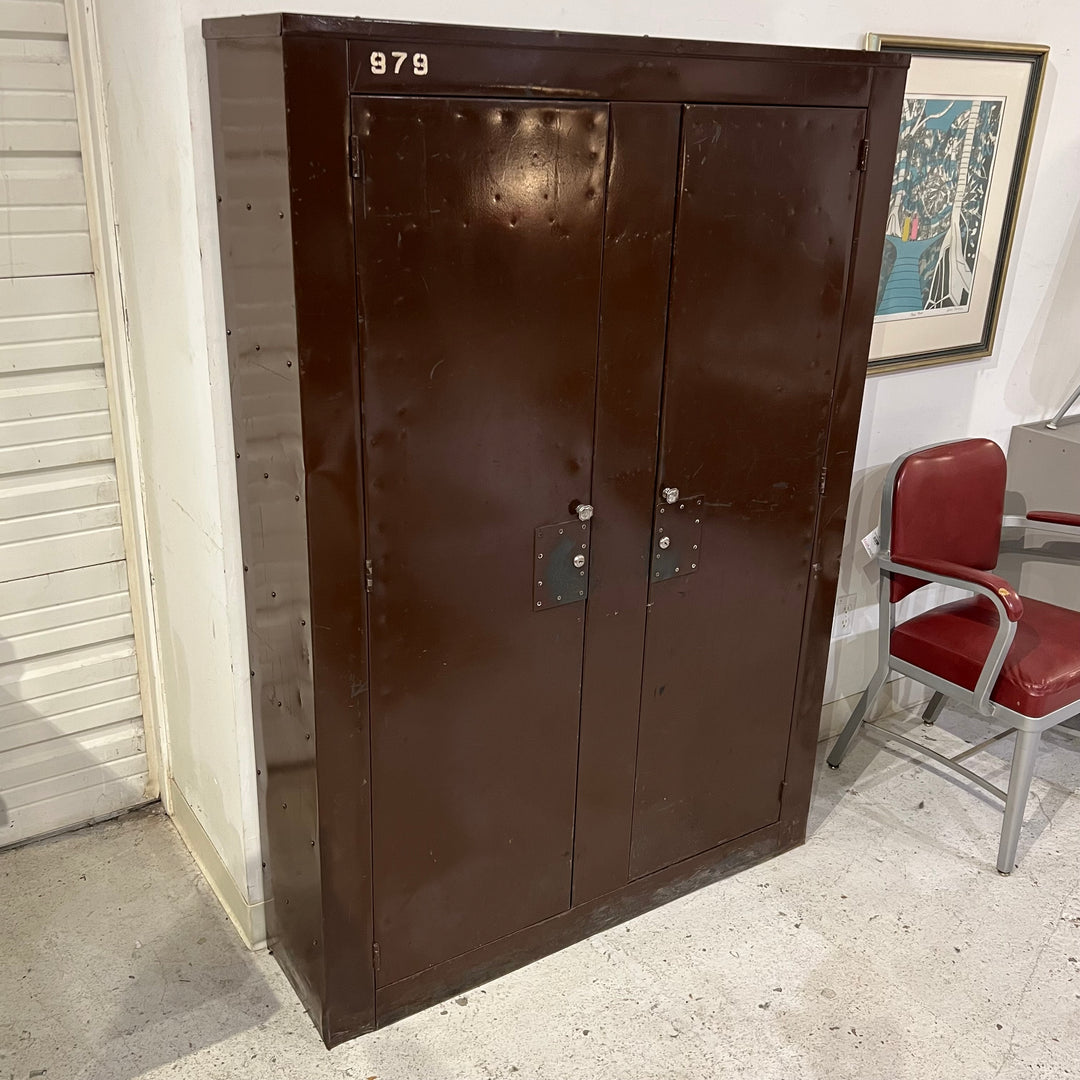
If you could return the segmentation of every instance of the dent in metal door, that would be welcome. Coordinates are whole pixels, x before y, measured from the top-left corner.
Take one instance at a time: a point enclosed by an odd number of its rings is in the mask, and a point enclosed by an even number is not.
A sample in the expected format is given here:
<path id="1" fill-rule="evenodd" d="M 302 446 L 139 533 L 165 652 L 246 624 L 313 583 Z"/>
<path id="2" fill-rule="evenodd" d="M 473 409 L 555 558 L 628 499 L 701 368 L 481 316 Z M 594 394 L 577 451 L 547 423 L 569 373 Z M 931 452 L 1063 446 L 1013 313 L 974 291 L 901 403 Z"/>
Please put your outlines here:
<path id="1" fill-rule="evenodd" d="M 630 876 L 644 874 L 778 820 L 820 485 L 851 250 L 864 113 L 856 109 L 689 106 L 684 113 L 681 176 L 666 359 L 658 492 L 667 487 L 703 497 L 700 555 L 695 571 L 652 583 L 647 626 Z"/>
<path id="2" fill-rule="evenodd" d="M 569 905 L 585 602 L 535 604 L 535 530 L 564 521 L 590 497 L 608 109 L 606 105 L 369 97 L 353 104 L 361 175 L 356 200 L 371 603 L 372 774 L 375 937 L 379 947 L 378 984 L 384 985 L 565 910 Z"/>

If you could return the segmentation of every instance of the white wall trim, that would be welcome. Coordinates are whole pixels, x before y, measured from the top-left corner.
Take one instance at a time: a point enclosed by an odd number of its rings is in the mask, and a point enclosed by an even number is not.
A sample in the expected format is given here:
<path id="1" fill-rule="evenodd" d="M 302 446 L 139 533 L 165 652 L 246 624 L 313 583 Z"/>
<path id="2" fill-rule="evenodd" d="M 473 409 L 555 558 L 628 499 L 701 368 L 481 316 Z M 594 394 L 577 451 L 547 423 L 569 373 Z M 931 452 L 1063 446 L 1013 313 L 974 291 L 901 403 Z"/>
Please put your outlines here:
<path id="1" fill-rule="evenodd" d="M 160 675 L 159 630 L 154 601 L 146 522 L 145 498 L 123 289 L 108 146 L 103 81 L 94 0 L 65 0 L 65 5 L 79 129 L 102 347 L 104 358 L 140 686 L 149 776 L 147 797 L 161 798 L 167 812 L 171 812 L 166 711 Z"/>
<path id="2" fill-rule="evenodd" d="M 198 818 L 182 792 L 170 778 L 171 799 L 171 819 L 210 886 L 247 946 L 254 950 L 266 945 L 266 924 L 267 900 L 248 904 L 243 892 L 232 877 L 212 841 L 203 828 Z"/>

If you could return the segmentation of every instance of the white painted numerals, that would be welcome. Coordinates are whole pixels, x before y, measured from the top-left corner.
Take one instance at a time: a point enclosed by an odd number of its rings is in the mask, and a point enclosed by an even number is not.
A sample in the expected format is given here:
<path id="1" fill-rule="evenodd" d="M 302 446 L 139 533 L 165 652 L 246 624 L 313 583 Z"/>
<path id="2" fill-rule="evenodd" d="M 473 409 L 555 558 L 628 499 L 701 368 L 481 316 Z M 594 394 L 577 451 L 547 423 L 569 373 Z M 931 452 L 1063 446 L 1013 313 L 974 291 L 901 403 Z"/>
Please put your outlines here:
<path id="1" fill-rule="evenodd" d="M 409 58 L 409 53 L 400 51 L 394 51 L 389 54 L 389 61 L 386 53 L 381 51 L 373 51 L 370 55 L 370 69 L 373 75 L 384 75 L 391 71 L 394 75 L 401 73 Z M 411 55 L 411 73 L 415 76 L 425 76 L 429 73 L 428 57 L 426 53 L 418 52 Z"/>

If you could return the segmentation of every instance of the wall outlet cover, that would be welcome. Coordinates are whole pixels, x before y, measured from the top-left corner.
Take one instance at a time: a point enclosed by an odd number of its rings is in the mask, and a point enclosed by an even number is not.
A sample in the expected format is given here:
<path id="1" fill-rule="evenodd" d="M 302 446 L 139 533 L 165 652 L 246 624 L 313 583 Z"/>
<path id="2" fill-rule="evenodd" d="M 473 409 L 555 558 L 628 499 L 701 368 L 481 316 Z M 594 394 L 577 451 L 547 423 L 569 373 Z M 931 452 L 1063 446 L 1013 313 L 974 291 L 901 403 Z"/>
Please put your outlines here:
<path id="1" fill-rule="evenodd" d="M 834 638 L 851 636 L 853 630 L 853 614 L 855 610 L 856 598 L 854 594 L 849 594 L 838 597 L 835 608 L 833 634 Z"/>

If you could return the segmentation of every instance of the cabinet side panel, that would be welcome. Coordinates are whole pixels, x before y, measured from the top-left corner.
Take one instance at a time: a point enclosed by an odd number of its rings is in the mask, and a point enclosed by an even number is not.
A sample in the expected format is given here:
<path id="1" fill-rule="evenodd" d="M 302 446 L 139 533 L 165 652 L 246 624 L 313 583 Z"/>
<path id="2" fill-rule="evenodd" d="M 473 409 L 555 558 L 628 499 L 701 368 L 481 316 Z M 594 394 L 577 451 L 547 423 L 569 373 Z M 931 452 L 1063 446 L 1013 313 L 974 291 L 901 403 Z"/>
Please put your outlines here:
<path id="1" fill-rule="evenodd" d="M 782 841 L 785 847 L 805 837 L 840 561 L 868 359 L 882 249 L 907 67 L 875 70 L 866 122 L 867 162 L 856 215 L 853 251 L 837 365 L 825 463 L 825 491 L 819 503 L 795 697 L 794 718 L 787 763 L 781 810 Z"/>
<path id="2" fill-rule="evenodd" d="M 327 941 L 324 1037 L 330 1045 L 373 1027 L 375 1008 L 372 923 L 370 748 L 362 447 L 356 287 L 349 143 L 350 128 L 346 44 L 342 38 L 286 36 L 284 48 L 293 250 L 311 582 L 312 639 L 318 732 L 319 846 L 322 863 L 324 933 Z"/>
<path id="3" fill-rule="evenodd" d="M 236 451 L 250 659 L 264 853 L 271 898 L 269 941 L 309 1012 L 321 1027 L 323 987 L 322 914 L 318 832 L 304 461 L 302 442 L 281 39 L 270 37 L 207 42 L 223 283 Z"/>

